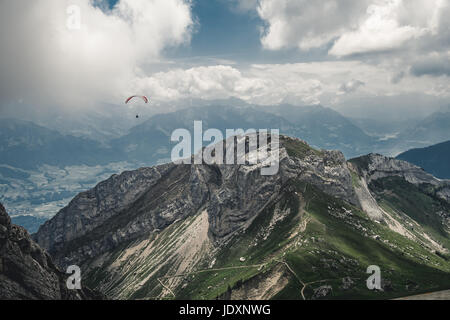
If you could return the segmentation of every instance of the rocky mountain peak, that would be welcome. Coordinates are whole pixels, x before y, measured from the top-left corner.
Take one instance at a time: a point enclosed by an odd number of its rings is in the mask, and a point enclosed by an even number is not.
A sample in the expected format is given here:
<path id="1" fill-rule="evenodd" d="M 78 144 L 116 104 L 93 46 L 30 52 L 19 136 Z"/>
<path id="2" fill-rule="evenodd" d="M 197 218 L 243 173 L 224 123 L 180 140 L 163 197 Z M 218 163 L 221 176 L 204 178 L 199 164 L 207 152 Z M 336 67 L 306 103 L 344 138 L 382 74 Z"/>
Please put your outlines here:
<path id="1" fill-rule="evenodd" d="M 60 265 L 66 266 L 74 262 L 84 261 L 116 247 L 125 241 L 129 241 L 150 233 L 157 233 L 178 221 L 194 215 L 202 208 L 208 212 L 209 227 L 208 232 L 213 242 L 222 243 L 247 227 L 267 205 L 277 200 L 286 184 L 291 180 L 298 179 L 311 184 L 327 193 L 357 205 L 357 199 L 352 187 L 352 180 L 344 155 L 338 151 L 316 150 L 300 139 L 281 136 L 279 154 L 279 173 L 271 176 L 261 176 L 261 163 L 250 165 L 206 165 L 176 165 L 172 163 L 149 168 L 144 168 L 114 176 L 90 190 L 79 195 L 52 219 L 43 225 L 34 236 L 37 242 L 49 251 Z"/>
<path id="2" fill-rule="evenodd" d="M 446 182 L 435 178 L 430 174 L 426 172 L 421 168 L 405 161 L 377 154 L 370 154 L 357 158 L 351 159 L 349 162 L 353 164 L 358 171 L 368 179 L 368 182 L 392 175 L 401 177 L 413 184 L 418 184 L 425 183 L 433 185 L 439 185 Z"/>
<path id="3" fill-rule="evenodd" d="M 99 299 L 103 296 L 98 294 L 86 288 L 79 290 L 69 290 L 66 285 L 66 281 L 68 276 L 58 269 L 54 264 L 51 257 L 37 244 L 33 241 L 28 233 L 24 228 L 11 224 L 10 218 L 2 204 L 0 204 L 0 299 L 25 299 L 62 300 Z"/>

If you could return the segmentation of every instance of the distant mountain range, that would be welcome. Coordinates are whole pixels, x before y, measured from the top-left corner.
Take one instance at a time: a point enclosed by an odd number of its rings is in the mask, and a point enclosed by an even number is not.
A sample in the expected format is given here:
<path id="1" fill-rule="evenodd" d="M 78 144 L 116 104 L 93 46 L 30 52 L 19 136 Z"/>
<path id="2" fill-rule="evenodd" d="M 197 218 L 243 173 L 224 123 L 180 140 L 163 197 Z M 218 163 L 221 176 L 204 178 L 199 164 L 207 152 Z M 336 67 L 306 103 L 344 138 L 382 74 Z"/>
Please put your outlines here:
<path id="1" fill-rule="evenodd" d="M 404 131 L 400 133 L 394 142 L 397 146 L 397 149 L 403 151 L 413 148 L 420 148 L 450 140 L 450 111 L 443 110 L 433 114 Z"/>
<path id="2" fill-rule="evenodd" d="M 192 108 L 181 110 L 174 113 L 156 115 L 140 125 L 130 130 L 130 133 L 120 138 L 113 140 L 111 144 L 117 147 L 131 159 L 147 163 L 154 163 L 162 159 L 167 161 L 170 157 L 171 146 L 170 141 L 171 132 L 179 128 L 185 128 L 193 132 L 193 124 L 195 120 L 203 120 L 203 129 L 216 128 L 225 133 L 225 129 L 279 129 L 280 133 L 308 140 L 315 147 L 327 149 L 341 149 L 348 157 L 366 153 L 376 140 L 366 134 L 350 121 L 333 110 L 318 106 L 300 108 L 286 105 L 274 107 L 244 107 L 212 106 Z"/>
<path id="3" fill-rule="evenodd" d="M 105 164 L 119 159 L 118 155 L 110 148 L 104 146 L 100 143 L 96 141 L 84 138 L 80 138 L 68 135 L 62 135 L 57 131 L 48 129 L 30 122 L 13 119 L 0 119 L 0 164 L 10 165 L 16 168 L 29 169 L 34 169 L 41 165 L 53 165 L 62 167 L 70 165 L 77 165 L 81 164 L 90 165 L 94 165 Z"/>
<path id="4" fill-rule="evenodd" d="M 428 172 L 439 178 L 446 179 L 450 179 L 450 140 L 439 144 L 424 148 L 410 150 L 399 155 L 397 158 L 403 160 L 407 161 L 425 169 Z M 448 122 L 447 125 L 448 127 L 450 122 Z"/>
<path id="5" fill-rule="evenodd" d="M 189 108 L 166 114 L 158 114 L 141 124 L 134 127 L 125 135 L 100 142 L 96 139 L 66 135 L 31 122 L 13 119 L 0 119 L 0 164 L 22 169 L 35 169 L 43 165 L 63 167 L 74 165 L 86 165 L 90 166 L 103 165 L 113 162 L 124 161 L 150 165 L 169 160 L 171 147 L 170 136 L 175 129 L 181 128 L 192 129 L 194 120 L 202 120 L 204 129 L 216 128 L 225 132 L 225 129 L 264 129 L 279 128 L 281 133 L 305 139 L 318 148 L 337 149 L 343 150 L 348 157 L 367 153 L 375 140 L 337 112 L 320 106 L 306 107 L 281 106 L 277 107 L 235 107 L 216 105 Z"/>
<path id="6" fill-rule="evenodd" d="M 295 107 L 290 105 L 270 106 L 237 106 L 211 105 L 209 106 L 193 107 L 169 113 L 154 115 L 144 122 L 132 128 L 125 135 L 100 142 L 96 139 L 76 137 L 71 135 L 65 135 L 30 122 L 12 119 L 0 119 L 0 164 L 23 169 L 34 169 L 41 165 L 52 165 L 61 167 L 73 165 L 87 165 L 92 166 L 121 161 L 134 162 L 148 165 L 168 160 L 172 145 L 170 139 L 171 133 L 178 128 L 192 129 L 194 120 L 202 120 L 204 129 L 215 128 L 220 130 L 241 128 L 268 129 L 280 129 L 280 133 L 303 139 L 310 142 L 312 146 L 319 148 L 341 150 L 347 158 L 353 157 L 372 152 L 396 153 L 417 147 L 422 147 L 450 139 L 450 112 L 439 112 L 430 116 L 422 121 L 390 138 L 383 139 L 366 133 L 364 127 L 360 128 L 365 122 L 351 120 L 331 109 L 320 106 Z"/>

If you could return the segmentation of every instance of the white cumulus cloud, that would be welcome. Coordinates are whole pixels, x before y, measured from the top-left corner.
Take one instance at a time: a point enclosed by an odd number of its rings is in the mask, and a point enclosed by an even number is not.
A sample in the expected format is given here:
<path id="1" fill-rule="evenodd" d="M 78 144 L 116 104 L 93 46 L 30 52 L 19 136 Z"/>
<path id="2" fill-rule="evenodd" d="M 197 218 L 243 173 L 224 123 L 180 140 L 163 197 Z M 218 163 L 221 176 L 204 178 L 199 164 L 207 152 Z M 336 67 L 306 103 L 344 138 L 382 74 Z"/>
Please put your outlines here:
<path id="1" fill-rule="evenodd" d="M 131 83 L 144 65 L 160 58 L 160 54 L 164 48 L 189 42 L 193 23 L 191 12 L 191 2 L 183 0 L 122 0 L 110 11 L 102 10 L 88 0 L 15 0 L 0 2 L 0 39 L 2 46 L 0 60 L 0 95 L 3 102 L 14 102 L 18 100 L 28 103 L 35 103 L 62 105 L 66 103 L 84 105 L 91 99 L 98 101 L 108 101 L 134 92 Z M 80 28 L 68 28 L 74 19 L 78 20 L 68 8 L 74 5 L 79 8 Z"/>
<path id="2" fill-rule="evenodd" d="M 260 16 L 267 24 L 265 31 L 261 39 L 263 46 L 268 49 L 274 50 L 296 47 L 305 50 L 325 45 L 342 34 L 347 31 L 349 27 L 358 25 L 360 22 L 369 2 L 368 0 L 343 0 L 339 1 L 333 0 L 312 1 L 308 0 L 282 0 L 278 1 L 264 0 L 260 0 L 257 10 Z"/>
<path id="3" fill-rule="evenodd" d="M 444 78 L 419 77 L 403 74 L 403 79 L 401 83 L 391 81 L 398 75 L 398 71 L 390 64 L 375 65 L 355 60 L 351 61 L 333 61 L 285 64 L 256 64 L 245 68 L 223 65 L 194 67 L 187 69 L 176 68 L 137 79 L 134 86 L 143 92 L 147 92 L 156 101 L 176 101 L 194 98 L 207 100 L 224 99 L 233 97 L 242 99 L 249 103 L 267 105 L 286 103 L 298 105 L 322 104 L 327 105 L 335 105 L 344 104 L 347 99 L 415 94 L 419 92 L 423 92 L 423 88 L 441 88 L 427 93 L 433 95 L 450 96 L 450 91 L 445 91 L 447 82 Z"/>
<path id="4" fill-rule="evenodd" d="M 330 54 L 340 56 L 380 51 L 386 51 L 401 48 L 410 40 L 418 40 L 423 37 L 432 36 L 437 32 L 440 23 L 446 23 L 448 22 L 439 20 L 439 13 L 446 1 L 438 0 L 434 1 L 412 0 L 392 0 L 388 1 L 384 1 L 378 4 L 373 4 L 368 7 L 364 20 L 355 30 L 349 30 L 341 35 L 330 50 Z"/>
<path id="5" fill-rule="evenodd" d="M 449 0 L 324 0 L 320 1 L 296 0 L 282 0 L 278 1 L 260 0 L 257 8 L 260 17 L 267 23 L 261 39 L 262 44 L 266 49 L 275 50 L 286 48 L 298 48 L 302 50 L 307 50 L 324 46 L 331 46 L 329 53 L 336 56 L 343 56 L 392 50 L 404 47 L 409 41 L 424 42 L 428 43 L 430 38 L 438 38 L 450 25 L 446 12 L 448 13 Z"/>
<path id="6" fill-rule="evenodd" d="M 145 77 L 138 80 L 137 85 L 142 91 L 149 92 L 153 99 L 162 101 L 179 100 L 193 98 L 209 100 L 220 99 L 226 99 L 232 97 L 236 97 L 251 103 L 264 104 L 275 104 L 286 102 L 301 104 L 314 104 L 319 103 L 318 96 L 322 93 L 320 81 L 310 78 L 302 78 L 297 75 L 286 73 L 282 66 L 277 70 L 273 70 L 270 65 L 252 66 L 249 70 L 241 71 L 231 66 L 217 65 L 205 67 L 196 67 L 188 69 L 175 69 L 165 72 L 159 72 L 149 77 Z"/>

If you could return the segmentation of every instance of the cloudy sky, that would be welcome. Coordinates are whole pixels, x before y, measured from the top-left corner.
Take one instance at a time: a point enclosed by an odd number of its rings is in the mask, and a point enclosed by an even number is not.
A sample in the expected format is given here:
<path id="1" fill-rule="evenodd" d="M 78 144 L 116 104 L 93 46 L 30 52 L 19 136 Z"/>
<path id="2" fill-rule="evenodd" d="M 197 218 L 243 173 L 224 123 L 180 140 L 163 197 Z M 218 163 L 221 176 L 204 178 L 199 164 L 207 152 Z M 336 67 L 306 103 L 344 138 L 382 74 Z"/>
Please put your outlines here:
<path id="1" fill-rule="evenodd" d="M 0 0 L 0 40 L 2 44 L 0 59 L 0 108 L 33 104 L 41 109 L 50 106 L 61 108 L 94 108 L 99 103 L 121 104 L 126 96 L 137 93 L 148 95 L 154 103 L 167 103 L 192 99 L 224 99 L 235 97 L 253 104 L 271 104 L 290 103 L 296 105 L 321 104 L 354 116 L 381 117 L 389 113 L 398 116 L 424 114 L 450 103 L 450 0 L 166 0 Z"/>

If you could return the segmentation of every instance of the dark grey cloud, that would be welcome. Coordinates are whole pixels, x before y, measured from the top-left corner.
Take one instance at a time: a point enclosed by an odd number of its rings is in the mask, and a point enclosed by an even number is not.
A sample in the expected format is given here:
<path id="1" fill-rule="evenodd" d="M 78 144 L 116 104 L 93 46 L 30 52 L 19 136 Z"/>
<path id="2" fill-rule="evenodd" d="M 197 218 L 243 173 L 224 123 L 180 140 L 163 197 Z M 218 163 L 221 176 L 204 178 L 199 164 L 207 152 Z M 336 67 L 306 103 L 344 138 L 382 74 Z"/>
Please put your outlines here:
<path id="1" fill-rule="evenodd" d="M 412 65 L 411 69 L 411 73 L 415 76 L 422 76 L 427 75 L 436 77 L 443 76 L 450 76 L 450 57 L 447 55 L 432 55 L 434 56 L 427 57 L 417 61 Z"/>

